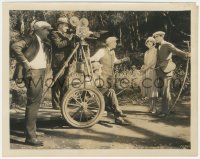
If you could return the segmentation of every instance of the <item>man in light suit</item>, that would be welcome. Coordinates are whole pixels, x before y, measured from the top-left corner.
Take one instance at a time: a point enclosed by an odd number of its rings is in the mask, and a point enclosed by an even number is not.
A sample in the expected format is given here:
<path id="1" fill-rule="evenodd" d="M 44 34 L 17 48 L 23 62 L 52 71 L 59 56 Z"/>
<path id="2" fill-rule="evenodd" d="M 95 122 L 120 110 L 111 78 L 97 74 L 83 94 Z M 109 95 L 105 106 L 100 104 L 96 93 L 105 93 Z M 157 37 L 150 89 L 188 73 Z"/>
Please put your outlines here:
<path id="1" fill-rule="evenodd" d="M 45 71 L 47 70 L 47 66 L 50 66 L 51 60 L 51 45 L 50 41 L 47 37 L 50 29 L 52 29 L 50 24 L 44 21 L 39 21 L 34 24 L 34 33 L 31 35 L 17 42 L 12 45 L 17 62 L 17 64 L 14 75 L 14 79 L 17 80 L 22 79 L 25 83 L 27 90 L 27 103 L 25 115 L 25 132 L 26 138 L 25 142 L 30 145 L 37 146 L 42 146 L 44 142 L 38 140 L 36 132 L 36 124 L 37 114 L 39 109 L 43 91 L 43 84 L 45 76 Z"/>
<path id="2" fill-rule="evenodd" d="M 158 78 L 161 83 L 160 87 L 161 87 L 162 103 L 162 110 L 159 116 L 161 117 L 165 117 L 168 114 L 169 108 L 172 104 L 170 88 L 171 79 L 173 75 L 174 70 L 176 66 L 172 61 L 172 55 L 175 54 L 183 58 L 189 58 L 190 56 L 190 54 L 180 50 L 180 49 L 177 48 L 172 44 L 164 40 L 165 32 L 161 31 L 158 31 L 153 34 L 153 36 L 159 45 L 157 52 L 157 65 L 158 69 L 157 70 L 157 74 Z"/>

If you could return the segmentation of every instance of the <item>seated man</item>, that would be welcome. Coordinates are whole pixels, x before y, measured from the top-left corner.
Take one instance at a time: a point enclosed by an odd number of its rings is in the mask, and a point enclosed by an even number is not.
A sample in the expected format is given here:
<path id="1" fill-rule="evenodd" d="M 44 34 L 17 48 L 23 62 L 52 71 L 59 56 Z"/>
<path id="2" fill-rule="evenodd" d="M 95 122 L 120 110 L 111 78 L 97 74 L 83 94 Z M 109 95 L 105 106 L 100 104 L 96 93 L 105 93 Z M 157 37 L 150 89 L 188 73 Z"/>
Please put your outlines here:
<path id="1" fill-rule="evenodd" d="M 99 89 L 104 96 L 104 101 L 105 99 L 106 108 L 105 106 L 106 111 L 111 112 L 114 114 L 115 119 L 115 123 L 118 124 L 126 124 L 122 117 L 126 117 L 126 115 L 120 110 L 118 100 L 115 92 L 114 89 L 110 88 L 103 88 L 103 79 L 101 79 L 102 67 L 101 69 L 102 65 L 98 62 L 94 62 L 96 63 L 93 63 L 93 70 L 94 74 L 95 84 Z"/>

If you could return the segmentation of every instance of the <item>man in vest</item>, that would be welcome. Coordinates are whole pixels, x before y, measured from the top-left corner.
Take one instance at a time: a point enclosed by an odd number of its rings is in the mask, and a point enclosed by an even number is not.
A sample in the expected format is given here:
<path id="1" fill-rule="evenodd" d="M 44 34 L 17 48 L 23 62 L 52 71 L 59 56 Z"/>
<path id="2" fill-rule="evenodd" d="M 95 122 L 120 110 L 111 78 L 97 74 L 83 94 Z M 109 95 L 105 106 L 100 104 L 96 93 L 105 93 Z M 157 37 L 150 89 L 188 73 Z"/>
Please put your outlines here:
<path id="1" fill-rule="evenodd" d="M 175 54 L 181 57 L 185 58 L 189 58 L 190 56 L 190 54 L 182 51 L 174 46 L 174 45 L 164 40 L 165 32 L 161 31 L 158 31 L 153 34 L 153 36 L 159 45 L 157 52 L 157 67 L 158 67 L 157 71 L 157 75 L 161 85 L 158 86 L 161 87 L 162 105 L 162 110 L 160 114 L 158 115 L 161 117 L 165 117 L 168 113 L 170 106 L 172 106 L 172 104 L 170 88 L 171 79 L 173 75 L 174 70 L 176 66 L 172 61 L 172 54 Z"/>
<path id="2" fill-rule="evenodd" d="M 27 104 L 25 114 L 25 132 L 26 138 L 25 143 L 35 146 L 42 146 L 44 142 L 38 140 L 36 132 L 36 123 L 37 115 L 40 104 L 41 99 L 43 90 L 43 84 L 45 76 L 45 72 L 51 61 L 51 43 L 47 37 L 50 29 L 52 29 L 50 24 L 44 21 L 39 21 L 34 24 L 34 33 L 30 37 L 26 37 L 22 40 L 17 42 L 12 45 L 12 48 L 14 51 L 17 62 L 18 62 L 16 67 L 14 79 L 23 79 L 25 83 L 27 90 Z"/>
<path id="3" fill-rule="evenodd" d="M 125 122 L 122 117 L 125 117 L 126 115 L 122 113 L 122 112 L 119 107 L 118 100 L 115 92 L 112 88 L 114 76 L 114 65 L 122 63 L 128 60 L 128 58 L 118 59 L 116 58 L 114 49 L 116 48 L 117 44 L 117 38 L 115 37 L 108 37 L 106 40 L 106 47 L 104 48 L 102 48 L 96 52 L 96 54 L 92 56 L 90 60 L 91 60 L 92 63 L 97 62 L 99 62 L 102 66 L 102 76 L 101 76 L 104 82 L 102 88 L 99 88 L 102 93 L 104 96 L 106 104 L 106 108 L 108 111 L 108 109 L 113 112 L 115 119 L 115 123 L 120 124 L 125 124 Z"/>
<path id="4" fill-rule="evenodd" d="M 52 43 L 53 50 L 52 51 L 53 55 L 52 64 L 53 77 L 57 76 L 56 75 L 60 70 L 64 63 L 67 59 L 72 51 L 73 47 L 72 39 L 72 35 L 67 33 L 69 22 L 68 24 L 68 19 L 64 17 L 60 17 L 57 22 L 57 31 L 53 31 L 51 35 Z M 68 66 L 63 73 L 60 76 L 55 83 L 52 88 L 52 105 L 54 109 L 60 109 L 61 105 L 62 97 L 63 99 L 64 92 L 67 89 L 65 85 L 65 79 L 68 73 Z"/>

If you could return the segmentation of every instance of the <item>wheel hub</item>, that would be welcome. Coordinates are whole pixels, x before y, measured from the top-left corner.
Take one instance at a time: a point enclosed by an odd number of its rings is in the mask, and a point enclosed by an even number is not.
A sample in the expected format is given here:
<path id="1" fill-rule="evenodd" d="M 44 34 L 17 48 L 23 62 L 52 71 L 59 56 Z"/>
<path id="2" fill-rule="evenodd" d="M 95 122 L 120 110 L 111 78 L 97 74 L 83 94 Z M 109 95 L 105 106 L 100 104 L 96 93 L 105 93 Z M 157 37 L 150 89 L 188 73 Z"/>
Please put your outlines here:
<path id="1" fill-rule="evenodd" d="M 87 110 L 88 106 L 87 102 L 82 102 L 81 105 L 84 110 Z"/>

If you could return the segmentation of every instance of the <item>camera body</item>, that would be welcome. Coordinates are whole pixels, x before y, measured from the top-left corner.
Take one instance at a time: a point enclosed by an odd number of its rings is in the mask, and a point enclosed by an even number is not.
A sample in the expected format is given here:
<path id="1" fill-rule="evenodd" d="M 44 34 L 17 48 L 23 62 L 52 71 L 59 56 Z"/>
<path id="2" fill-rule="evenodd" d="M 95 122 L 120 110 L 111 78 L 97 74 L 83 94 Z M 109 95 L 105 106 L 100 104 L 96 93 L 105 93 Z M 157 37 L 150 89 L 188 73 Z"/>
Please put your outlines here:
<path id="1" fill-rule="evenodd" d="M 76 29 L 76 36 L 77 36 L 82 39 L 88 38 L 92 33 L 89 29 L 89 27 L 82 26 L 78 26 Z"/>

